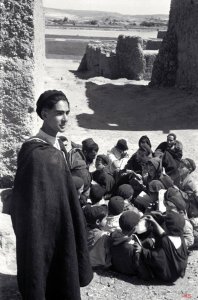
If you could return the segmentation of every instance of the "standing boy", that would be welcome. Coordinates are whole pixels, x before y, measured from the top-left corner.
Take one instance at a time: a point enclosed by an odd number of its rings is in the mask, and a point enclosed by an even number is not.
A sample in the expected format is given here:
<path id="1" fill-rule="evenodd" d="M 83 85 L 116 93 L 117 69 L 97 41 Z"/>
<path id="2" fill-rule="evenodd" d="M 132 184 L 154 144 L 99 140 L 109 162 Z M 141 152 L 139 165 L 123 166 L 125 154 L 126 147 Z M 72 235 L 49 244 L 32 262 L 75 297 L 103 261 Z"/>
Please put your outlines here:
<path id="1" fill-rule="evenodd" d="M 57 135 L 58 132 L 64 132 L 66 127 L 70 110 L 69 102 L 62 91 L 52 90 L 42 93 L 37 102 L 37 113 L 44 122 L 38 134 L 24 143 L 19 153 L 18 160 L 17 171 L 14 184 L 11 214 L 14 229 L 16 236 L 17 266 L 17 272 L 19 289 L 24 300 L 70 300 L 80 300 L 80 287 L 88 284 L 91 280 L 93 276 L 88 253 L 84 220 L 77 194 L 66 160 L 66 156 L 61 150 Z"/>

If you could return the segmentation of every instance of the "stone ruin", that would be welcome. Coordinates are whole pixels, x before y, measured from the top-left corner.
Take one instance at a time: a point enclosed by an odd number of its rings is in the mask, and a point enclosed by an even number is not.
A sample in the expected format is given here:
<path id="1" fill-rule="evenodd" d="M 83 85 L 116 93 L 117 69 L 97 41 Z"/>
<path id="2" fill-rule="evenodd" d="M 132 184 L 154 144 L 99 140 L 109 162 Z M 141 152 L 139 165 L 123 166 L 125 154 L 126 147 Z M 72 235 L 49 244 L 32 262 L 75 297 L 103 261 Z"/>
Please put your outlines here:
<path id="1" fill-rule="evenodd" d="M 198 88 L 198 21 L 197 23 L 198 15 L 198 0 L 172 0 L 171 3 L 168 28 L 167 32 L 164 37 L 159 53 L 154 63 L 151 81 L 151 86 L 176 86 L 180 88 L 185 88 L 189 89 Z"/>
<path id="2" fill-rule="evenodd" d="M 150 39 L 146 40 L 136 36 L 126 36 L 120 35 L 117 41 L 108 41 L 104 42 L 98 41 L 94 41 L 89 43 L 86 49 L 86 52 L 82 59 L 78 69 L 79 72 L 87 72 L 90 77 L 97 76 L 101 76 L 112 79 L 125 78 L 135 80 L 150 80 L 152 71 L 153 63 L 158 53 L 158 50 L 163 39 Z"/>
<path id="3" fill-rule="evenodd" d="M 43 13 L 42 0 L 27 0 L 23 1 L 7 0 L 0 0 L 1 25 L 0 38 L 0 72 L 1 80 L 0 91 L 1 95 L 0 110 L 0 126 L 1 130 L 0 134 L 0 188 L 12 186 L 13 182 L 13 177 L 16 167 L 16 160 L 17 150 L 21 145 L 25 138 L 31 135 L 37 121 L 35 110 L 35 100 L 43 90 L 44 86 L 44 67 L 45 49 L 44 26 L 44 17 Z"/>

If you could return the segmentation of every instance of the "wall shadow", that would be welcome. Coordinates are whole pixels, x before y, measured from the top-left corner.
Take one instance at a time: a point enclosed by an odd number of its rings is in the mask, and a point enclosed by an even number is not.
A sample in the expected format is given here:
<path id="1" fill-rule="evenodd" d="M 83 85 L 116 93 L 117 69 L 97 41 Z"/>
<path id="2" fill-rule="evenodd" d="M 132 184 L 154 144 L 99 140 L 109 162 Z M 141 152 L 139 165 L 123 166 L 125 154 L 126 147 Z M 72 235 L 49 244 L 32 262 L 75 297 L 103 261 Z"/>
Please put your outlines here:
<path id="1" fill-rule="evenodd" d="M 89 108 L 93 110 L 93 114 L 89 114 L 85 113 L 77 115 L 78 125 L 84 128 L 105 130 L 144 131 L 160 130 L 167 133 L 171 130 L 198 129 L 198 92 L 190 92 L 173 88 L 151 88 L 147 86 L 128 84 L 124 85 L 106 84 L 99 85 L 92 82 L 86 82 L 86 95 L 89 107 Z"/>

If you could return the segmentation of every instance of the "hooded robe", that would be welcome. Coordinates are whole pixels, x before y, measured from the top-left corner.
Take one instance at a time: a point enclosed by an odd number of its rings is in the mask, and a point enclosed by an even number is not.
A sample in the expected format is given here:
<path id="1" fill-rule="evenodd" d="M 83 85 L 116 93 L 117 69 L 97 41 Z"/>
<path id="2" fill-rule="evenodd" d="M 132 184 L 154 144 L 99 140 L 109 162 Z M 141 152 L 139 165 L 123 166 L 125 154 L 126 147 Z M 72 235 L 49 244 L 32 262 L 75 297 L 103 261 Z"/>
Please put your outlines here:
<path id="1" fill-rule="evenodd" d="M 62 152 L 39 138 L 33 139 L 24 143 L 19 153 L 17 171 L 14 184 L 13 195 L 11 206 L 11 215 L 16 238 L 17 263 L 18 281 L 19 289 L 24 300 L 71 300 L 80 300 L 80 286 L 86 286 L 91 280 L 93 275 L 88 253 L 86 231 L 84 217 L 79 202 L 74 184 L 64 156 Z"/>

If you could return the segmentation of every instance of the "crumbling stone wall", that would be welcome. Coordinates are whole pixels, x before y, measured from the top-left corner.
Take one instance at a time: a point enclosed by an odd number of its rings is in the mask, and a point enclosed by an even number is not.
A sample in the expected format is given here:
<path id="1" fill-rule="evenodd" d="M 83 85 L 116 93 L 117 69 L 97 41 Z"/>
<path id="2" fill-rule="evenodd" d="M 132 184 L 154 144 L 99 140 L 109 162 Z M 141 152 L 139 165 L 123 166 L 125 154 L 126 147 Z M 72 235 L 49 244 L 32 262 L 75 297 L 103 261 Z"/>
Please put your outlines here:
<path id="1" fill-rule="evenodd" d="M 115 49 L 116 51 L 116 41 L 109 41 L 104 43 L 95 41 L 91 42 L 87 45 L 86 52 L 84 55 L 78 68 L 78 71 L 81 72 L 88 71 L 90 76 L 103 76 L 111 79 L 115 79 L 118 78 L 118 74 L 117 59 Z"/>
<path id="2" fill-rule="evenodd" d="M 143 72 L 145 63 L 144 59 L 143 48 L 143 39 L 139 37 L 133 36 L 131 36 L 133 37 L 120 35 L 118 38 L 116 50 L 117 55 L 118 59 L 119 71 L 120 77 L 125 77 L 129 79 L 139 80 L 143 78 Z"/>
<path id="3" fill-rule="evenodd" d="M 0 91 L 1 95 L 0 110 L 0 126 L 1 130 L 0 134 L 0 188 L 12 186 L 14 173 L 16 168 L 16 159 L 17 151 L 23 141 L 32 134 L 35 123 L 35 100 L 43 89 L 44 61 L 44 19 L 42 5 L 42 0 L 3 0 L 0 5 L 1 21 L 0 44 L 1 53 L 0 54 L 0 72 L 1 80 Z"/>
<path id="4" fill-rule="evenodd" d="M 86 53 L 84 55 L 78 68 L 78 72 L 86 72 L 86 76 L 91 77 L 97 76 L 101 76 L 112 79 L 124 78 L 136 80 L 144 79 L 145 80 L 150 80 L 152 72 L 153 64 L 158 52 L 158 50 L 161 44 L 161 39 L 143 39 L 139 37 L 129 36 L 119 36 L 118 41 L 104 42 L 94 41 L 89 43 L 86 49 Z M 146 50 L 151 49 L 153 50 Z"/>
<path id="5" fill-rule="evenodd" d="M 198 88 L 198 21 L 197 23 L 198 15 L 198 0 L 172 0 L 169 19 L 168 29 L 161 46 L 158 56 L 155 61 L 151 81 L 151 85 L 158 86 L 176 86 L 184 88 Z"/>

